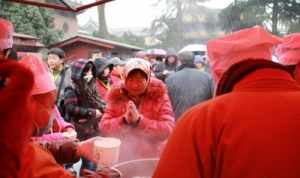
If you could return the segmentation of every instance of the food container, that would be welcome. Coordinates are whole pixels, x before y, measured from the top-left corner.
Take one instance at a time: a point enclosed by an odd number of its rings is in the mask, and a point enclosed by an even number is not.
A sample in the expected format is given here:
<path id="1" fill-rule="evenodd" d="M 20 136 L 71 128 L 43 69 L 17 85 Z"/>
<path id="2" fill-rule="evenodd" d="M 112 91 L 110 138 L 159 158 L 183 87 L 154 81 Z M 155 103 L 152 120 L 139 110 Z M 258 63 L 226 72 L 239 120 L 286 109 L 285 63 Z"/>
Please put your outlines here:
<path id="1" fill-rule="evenodd" d="M 99 137 L 94 143 L 94 157 L 97 161 L 97 165 L 98 169 L 101 169 L 101 167 L 109 167 L 118 162 L 121 142 L 119 139 L 110 137 Z"/>

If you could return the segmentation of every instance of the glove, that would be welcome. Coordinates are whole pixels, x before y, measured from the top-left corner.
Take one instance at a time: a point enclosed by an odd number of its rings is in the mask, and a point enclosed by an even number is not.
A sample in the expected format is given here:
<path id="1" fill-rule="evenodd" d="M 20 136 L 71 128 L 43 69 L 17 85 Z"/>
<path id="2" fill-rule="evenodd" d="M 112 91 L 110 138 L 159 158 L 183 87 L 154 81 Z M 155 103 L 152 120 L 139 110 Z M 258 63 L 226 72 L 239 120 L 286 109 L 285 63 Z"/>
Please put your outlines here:
<path id="1" fill-rule="evenodd" d="M 51 152 L 57 162 L 60 164 L 74 163 L 78 162 L 80 158 L 77 154 L 77 148 L 78 142 L 73 139 L 62 139 L 64 140 L 59 140 L 48 142 L 40 142 L 39 144 L 50 152 Z"/>

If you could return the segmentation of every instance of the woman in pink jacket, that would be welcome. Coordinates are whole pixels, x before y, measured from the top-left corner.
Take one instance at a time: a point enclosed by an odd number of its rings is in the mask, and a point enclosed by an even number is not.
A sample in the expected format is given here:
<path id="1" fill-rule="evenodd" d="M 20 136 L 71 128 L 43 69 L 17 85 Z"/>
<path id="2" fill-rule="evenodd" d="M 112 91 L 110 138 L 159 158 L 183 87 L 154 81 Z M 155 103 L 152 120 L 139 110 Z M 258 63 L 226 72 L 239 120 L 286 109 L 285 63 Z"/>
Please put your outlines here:
<path id="1" fill-rule="evenodd" d="M 129 60 L 124 69 L 124 74 L 125 80 L 118 86 L 112 89 L 108 96 L 108 105 L 102 119 L 99 124 L 99 129 L 102 134 L 106 136 L 112 136 L 120 138 L 122 142 L 121 149 L 120 160 L 130 160 L 139 158 L 158 157 L 162 144 L 166 141 L 172 130 L 174 125 L 174 115 L 165 85 L 160 80 L 150 77 L 151 75 L 150 65 L 146 60 L 135 58 L 130 60 Z"/>

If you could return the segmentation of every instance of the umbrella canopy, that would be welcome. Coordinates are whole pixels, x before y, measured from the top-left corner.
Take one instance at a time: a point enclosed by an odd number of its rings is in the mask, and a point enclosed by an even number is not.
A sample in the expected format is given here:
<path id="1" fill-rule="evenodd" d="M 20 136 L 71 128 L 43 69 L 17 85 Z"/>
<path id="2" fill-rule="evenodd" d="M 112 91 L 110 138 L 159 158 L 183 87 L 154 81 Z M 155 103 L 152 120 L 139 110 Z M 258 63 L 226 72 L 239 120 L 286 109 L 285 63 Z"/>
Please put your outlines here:
<path id="1" fill-rule="evenodd" d="M 179 51 L 179 53 L 187 51 L 192 52 L 206 52 L 207 50 L 207 49 L 206 45 L 200 44 L 192 44 L 188 45 L 183 48 Z"/>
<path id="2" fill-rule="evenodd" d="M 9 0 L 7 1 L 13 2 L 31 5 L 50 8 L 57 9 L 65 11 L 78 12 L 91 7 L 103 4 L 109 2 L 114 0 L 83 0 L 79 2 L 80 1 L 74 0 L 54 0 L 50 1 L 38 0 Z"/>
<path id="3" fill-rule="evenodd" d="M 147 56 L 147 51 L 138 51 L 137 53 L 136 51 L 135 57 L 138 58 L 145 58 L 143 57 Z"/>
<path id="4" fill-rule="evenodd" d="M 167 52 L 165 50 L 161 49 L 150 49 L 148 50 L 147 51 L 147 55 L 152 56 L 166 56 L 167 54 Z"/>

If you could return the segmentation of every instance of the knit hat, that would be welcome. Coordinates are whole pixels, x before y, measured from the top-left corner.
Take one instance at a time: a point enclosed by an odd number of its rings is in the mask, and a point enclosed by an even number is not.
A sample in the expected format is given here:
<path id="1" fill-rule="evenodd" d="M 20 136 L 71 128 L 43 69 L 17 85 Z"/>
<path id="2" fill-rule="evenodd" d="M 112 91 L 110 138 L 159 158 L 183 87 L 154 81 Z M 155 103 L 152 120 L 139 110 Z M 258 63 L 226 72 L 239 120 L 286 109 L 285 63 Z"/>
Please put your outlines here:
<path id="1" fill-rule="evenodd" d="M 129 73 L 136 69 L 138 69 L 144 72 L 147 76 L 148 80 L 150 79 L 151 73 L 151 64 L 147 61 L 143 59 L 137 58 L 131 58 L 131 60 L 130 58 L 126 64 L 125 63 L 124 71 L 124 75 L 125 79 L 128 77 Z"/>

